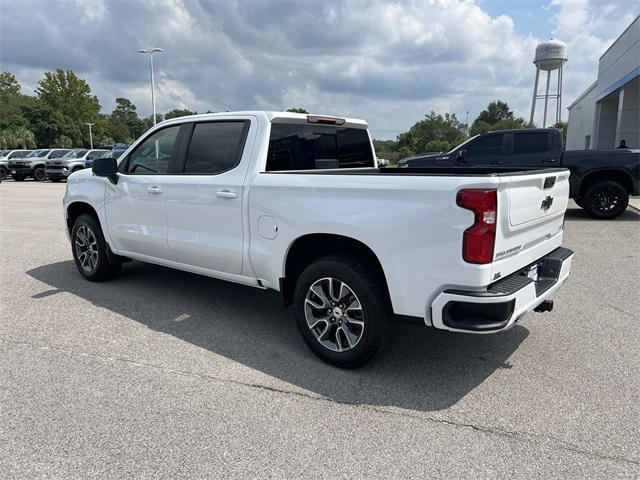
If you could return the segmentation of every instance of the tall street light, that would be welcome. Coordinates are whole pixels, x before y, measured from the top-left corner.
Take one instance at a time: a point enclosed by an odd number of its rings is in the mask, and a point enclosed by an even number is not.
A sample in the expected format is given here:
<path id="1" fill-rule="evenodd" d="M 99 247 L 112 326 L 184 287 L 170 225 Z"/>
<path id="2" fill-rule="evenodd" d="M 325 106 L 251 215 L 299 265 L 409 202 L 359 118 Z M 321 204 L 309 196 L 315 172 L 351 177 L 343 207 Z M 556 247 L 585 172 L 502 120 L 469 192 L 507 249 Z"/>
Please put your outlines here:
<path id="1" fill-rule="evenodd" d="M 90 141 L 90 148 L 93 149 L 92 132 L 92 126 L 96 124 L 93 123 L 89 123 L 87 122 L 84 124 L 88 125 L 89 129 Z"/>
<path id="2" fill-rule="evenodd" d="M 147 49 L 141 49 L 137 52 L 144 54 L 149 54 L 150 62 L 150 72 L 151 92 L 153 119 L 153 125 L 156 125 L 156 108 L 155 101 L 154 80 L 153 57 L 153 53 L 159 53 L 165 51 L 161 48 L 151 48 Z"/>

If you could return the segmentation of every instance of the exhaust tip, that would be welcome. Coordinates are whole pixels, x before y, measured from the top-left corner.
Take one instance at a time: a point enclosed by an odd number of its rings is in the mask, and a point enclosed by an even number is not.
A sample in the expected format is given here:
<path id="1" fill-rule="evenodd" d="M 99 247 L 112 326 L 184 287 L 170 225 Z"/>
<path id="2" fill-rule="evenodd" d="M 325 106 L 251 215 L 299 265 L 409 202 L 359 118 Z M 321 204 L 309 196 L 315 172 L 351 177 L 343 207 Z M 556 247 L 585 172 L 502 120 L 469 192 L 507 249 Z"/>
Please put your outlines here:
<path id="1" fill-rule="evenodd" d="M 534 311 L 537 312 L 541 313 L 546 312 L 550 312 L 554 309 L 553 308 L 554 305 L 552 300 L 545 300 L 535 308 Z"/>

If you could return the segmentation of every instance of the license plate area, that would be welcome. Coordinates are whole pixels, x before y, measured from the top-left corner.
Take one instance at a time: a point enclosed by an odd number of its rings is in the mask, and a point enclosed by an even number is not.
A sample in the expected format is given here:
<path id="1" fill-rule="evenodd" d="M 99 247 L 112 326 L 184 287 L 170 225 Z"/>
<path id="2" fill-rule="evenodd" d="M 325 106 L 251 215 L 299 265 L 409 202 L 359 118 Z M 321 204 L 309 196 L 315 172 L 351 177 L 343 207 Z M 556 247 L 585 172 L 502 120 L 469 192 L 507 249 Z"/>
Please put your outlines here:
<path id="1" fill-rule="evenodd" d="M 527 267 L 524 272 L 523 272 L 526 277 L 531 279 L 534 281 L 538 281 L 540 268 L 538 263 L 537 263 Z"/>

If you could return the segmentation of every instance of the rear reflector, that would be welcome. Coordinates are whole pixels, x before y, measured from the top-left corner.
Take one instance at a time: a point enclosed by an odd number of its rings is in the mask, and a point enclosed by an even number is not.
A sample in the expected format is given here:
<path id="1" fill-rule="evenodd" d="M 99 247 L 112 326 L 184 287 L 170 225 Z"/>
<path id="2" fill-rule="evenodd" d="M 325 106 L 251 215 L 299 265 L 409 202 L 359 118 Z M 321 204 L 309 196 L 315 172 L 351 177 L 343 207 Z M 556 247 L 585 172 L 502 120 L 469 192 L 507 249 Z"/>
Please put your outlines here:
<path id="1" fill-rule="evenodd" d="M 343 125 L 346 120 L 342 118 L 332 117 L 325 117 L 313 115 L 307 115 L 307 122 L 310 123 L 316 124 L 339 125 Z"/>
<path id="2" fill-rule="evenodd" d="M 474 213 L 474 224 L 465 230 L 463 238 L 463 258 L 467 263 L 482 264 L 491 263 L 493 259 L 496 233 L 497 205 L 497 194 L 496 190 L 475 189 L 466 189 L 458 191 L 457 198 L 457 205 L 463 208 L 470 210 Z"/>

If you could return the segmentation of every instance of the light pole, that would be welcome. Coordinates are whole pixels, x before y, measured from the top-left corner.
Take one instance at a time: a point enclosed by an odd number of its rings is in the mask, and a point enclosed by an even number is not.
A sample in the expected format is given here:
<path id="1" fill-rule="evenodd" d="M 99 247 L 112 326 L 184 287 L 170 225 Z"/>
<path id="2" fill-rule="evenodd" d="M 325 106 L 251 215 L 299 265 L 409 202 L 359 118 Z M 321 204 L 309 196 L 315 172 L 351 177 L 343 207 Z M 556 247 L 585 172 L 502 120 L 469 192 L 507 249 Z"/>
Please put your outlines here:
<path id="1" fill-rule="evenodd" d="M 84 124 L 88 125 L 89 129 L 90 141 L 90 148 L 93 149 L 92 132 L 92 126 L 96 124 L 93 123 L 89 123 L 87 122 Z"/>
<path id="2" fill-rule="evenodd" d="M 146 49 L 141 49 L 137 52 L 144 54 L 149 54 L 150 62 L 150 73 L 151 91 L 152 107 L 153 125 L 156 125 L 156 112 L 155 97 L 154 80 L 153 57 L 153 53 L 159 53 L 165 51 L 161 48 L 150 48 Z"/>

